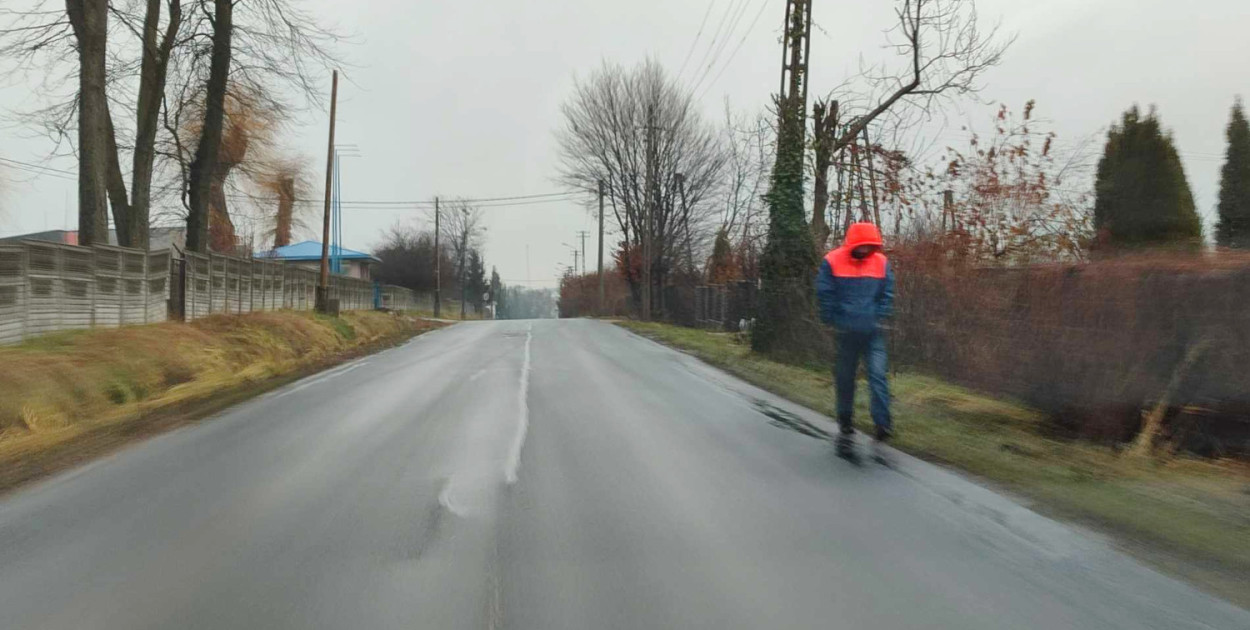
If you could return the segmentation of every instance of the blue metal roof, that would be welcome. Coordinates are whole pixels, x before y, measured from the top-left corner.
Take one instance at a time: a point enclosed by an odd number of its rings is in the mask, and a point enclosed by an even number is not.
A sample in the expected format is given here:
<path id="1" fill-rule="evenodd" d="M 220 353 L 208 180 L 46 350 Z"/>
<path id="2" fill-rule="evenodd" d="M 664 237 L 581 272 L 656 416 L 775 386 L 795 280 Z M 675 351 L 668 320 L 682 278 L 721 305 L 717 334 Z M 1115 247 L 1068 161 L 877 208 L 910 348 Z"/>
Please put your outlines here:
<path id="1" fill-rule="evenodd" d="M 301 242 L 267 251 L 257 252 L 255 257 L 262 258 L 271 258 L 295 261 L 305 261 L 320 260 L 322 252 L 322 243 L 314 241 Z M 369 254 L 345 248 L 339 248 L 338 253 L 339 257 L 344 260 L 370 260 L 376 262 L 381 260 Z"/>

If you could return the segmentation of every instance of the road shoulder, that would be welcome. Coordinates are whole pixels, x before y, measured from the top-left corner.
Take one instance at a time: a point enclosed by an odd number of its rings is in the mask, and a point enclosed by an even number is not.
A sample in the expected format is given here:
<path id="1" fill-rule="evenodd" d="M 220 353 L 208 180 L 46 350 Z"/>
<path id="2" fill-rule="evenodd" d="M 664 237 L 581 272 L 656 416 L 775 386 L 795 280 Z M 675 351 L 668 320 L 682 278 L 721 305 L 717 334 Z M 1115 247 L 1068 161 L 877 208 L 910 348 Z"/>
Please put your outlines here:
<path id="1" fill-rule="evenodd" d="M 1048 438 L 1040 431 L 1041 415 L 1017 403 L 988 397 L 926 376 L 899 374 L 894 376 L 895 416 L 901 429 L 897 448 L 920 459 L 969 474 L 980 483 L 1014 496 L 1029 508 L 1107 534 L 1120 547 L 1152 565 L 1241 606 L 1250 608 L 1250 585 L 1243 579 L 1250 568 L 1250 476 L 1242 465 L 1228 462 L 1207 462 L 1186 458 L 1142 464 L 1126 463 L 1109 448 Z M 617 322 L 624 329 L 682 352 L 732 376 L 792 402 L 827 424 L 832 411 L 831 374 L 818 366 L 796 366 L 775 362 L 751 353 L 744 342 L 733 335 L 651 323 Z M 868 418 L 861 395 L 856 418 Z"/>

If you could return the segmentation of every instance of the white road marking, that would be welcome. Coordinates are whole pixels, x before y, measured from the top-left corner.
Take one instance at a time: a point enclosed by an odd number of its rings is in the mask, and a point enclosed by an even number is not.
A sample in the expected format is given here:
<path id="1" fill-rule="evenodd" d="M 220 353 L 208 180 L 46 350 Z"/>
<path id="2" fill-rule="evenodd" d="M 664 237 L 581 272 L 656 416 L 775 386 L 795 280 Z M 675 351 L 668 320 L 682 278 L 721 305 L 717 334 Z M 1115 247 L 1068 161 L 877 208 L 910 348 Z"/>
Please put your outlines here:
<path id="1" fill-rule="evenodd" d="M 525 441 L 529 422 L 528 394 L 531 364 L 532 323 L 527 330 L 518 396 L 518 424 L 517 429 L 505 470 L 505 480 L 509 486 L 516 482 L 520 461 L 521 451 Z"/>
<path id="2" fill-rule="evenodd" d="M 326 381 L 332 378 L 351 371 L 367 364 L 368 362 L 362 360 L 336 368 L 319 376 L 315 376 L 308 380 L 280 393 L 275 394 L 272 398 L 277 399 L 297 392 L 309 387 Z"/>

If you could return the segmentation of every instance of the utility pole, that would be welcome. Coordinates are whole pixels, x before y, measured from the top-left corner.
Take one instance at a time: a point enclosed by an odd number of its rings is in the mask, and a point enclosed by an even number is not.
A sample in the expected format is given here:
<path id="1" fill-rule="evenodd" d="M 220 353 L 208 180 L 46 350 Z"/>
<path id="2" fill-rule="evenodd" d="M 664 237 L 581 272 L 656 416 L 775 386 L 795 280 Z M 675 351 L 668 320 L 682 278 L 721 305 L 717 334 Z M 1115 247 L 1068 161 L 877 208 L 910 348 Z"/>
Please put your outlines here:
<path id="1" fill-rule="evenodd" d="M 435 290 L 434 295 L 434 317 L 437 318 L 441 316 L 441 261 L 440 238 L 441 233 L 440 226 L 440 214 L 439 199 L 436 195 L 435 200 L 435 224 L 434 247 Z"/>
<path id="2" fill-rule="evenodd" d="M 586 231 L 579 231 L 577 233 L 580 238 L 581 244 L 581 250 L 582 272 L 583 276 L 587 273 L 586 269 L 587 261 L 585 250 L 585 244 L 586 238 L 590 233 Z"/>
<path id="3" fill-rule="evenodd" d="M 603 180 L 599 180 L 598 185 L 598 200 L 599 204 L 598 227 L 598 304 L 599 315 L 603 315 L 605 299 L 605 285 L 603 272 L 604 236 L 604 201 L 605 193 Z"/>
<path id="4" fill-rule="evenodd" d="M 870 189 L 872 196 L 872 202 L 874 222 L 880 230 L 881 226 L 881 219 L 876 185 L 875 170 L 873 163 L 873 148 L 870 142 L 868 132 L 867 125 L 862 129 L 862 134 L 867 152 L 867 161 L 869 173 Z"/>
<path id="5" fill-rule="evenodd" d="M 655 160 L 654 151 L 655 140 L 653 136 L 655 128 L 652 118 L 649 114 L 645 137 L 646 151 L 646 167 L 645 178 L 646 200 L 644 205 L 643 258 L 642 321 L 651 321 L 652 299 L 652 227 L 655 199 L 654 182 L 655 178 L 654 167 Z"/>
<path id="6" fill-rule="evenodd" d="M 460 319 L 464 321 L 466 310 L 466 260 L 468 232 L 468 207 L 461 207 L 463 216 L 461 246 L 460 251 L 460 283 L 461 289 L 460 312 Z"/>
<path id="7" fill-rule="evenodd" d="M 685 177 L 684 173 L 678 173 L 675 177 L 678 190 L 679 200 L 681 204 L 682 219 L 684 228 L 687 254 L 687 271 L 693 271 L 693 262 L 692 243 L 690 235 L 689 222 L 689 210 L 686 202 L 685 187 Z"/>
<path id="8" fill-rule="evenodd" d="M 579 252 L 576 248 L 572 250 L 574 260 L 573 261 L 573 270 L 574 276 L 578 276 L 578 268 Z"/>
<path id="9" fill-rule="evenodd" d="M 329 253 L 331 202 L 335 157 L 335 148 L 334 144 L 336 109 L 337 93 L 337 70 L 333 70 L 332 75 L 332 90 L 330 108 L 329 126 L 323 220 L 323 234 L 319 281 L 315 298 L 316 309 L 323 313 L 329 311 L 329 292 L 328 288 L 329 270 Z"/>
<path id="10" fill-rule="evenodd" d="M 788 0 L 783 31 L 784 35 L 782 65 L 779 93 L 782 103 L 792 102 L 799 116 L 804 116 L 806 112 L 810 42 L 812 0 Z M 806 126 L 802 125 L 804 136 Z"/>
<path id="11" fill-rule="evenodd" d="M 948 227 L 947 220 L 948 214 L 950 217 L 950 229 L 955 229 L 955 220 L 953 202 L 953 191 L 948 189 L 943 191 L 942 234 L 947 233 Z"/>

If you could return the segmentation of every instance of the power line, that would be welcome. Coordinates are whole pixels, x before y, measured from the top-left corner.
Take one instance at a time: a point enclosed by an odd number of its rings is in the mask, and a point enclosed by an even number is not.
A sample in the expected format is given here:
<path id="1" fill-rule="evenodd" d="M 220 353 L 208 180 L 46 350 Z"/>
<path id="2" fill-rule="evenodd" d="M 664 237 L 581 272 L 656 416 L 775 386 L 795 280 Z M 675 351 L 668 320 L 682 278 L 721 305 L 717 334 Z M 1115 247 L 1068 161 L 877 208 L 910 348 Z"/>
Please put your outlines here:
<path id="1" fill-rule="evenodd" d="M 562 200 L 579 196 L 585 193 L 565 191 L 561 192 L 482 198 L 463 198 L 443 197 L 449 201 L 478 204 L 483 203 L 488 204 L 498 202 L 524 201 L 548 199 L 553 200 Z M 374 205 L 378 206 L 395 205 L 407 206 L 412 205 L 427 205 L 432 207 L 434 204 L 433 200 L 422 199 L 418 200 L 366 200 L 344 201 L 343 204 L 364 205 Z"/>
<path id="2" fill-rule="evenodd" d="M 741 4 L 735 4 L 736 10 L 731 6 L 730 11 L 734 16 L 719 42 L 714 42 L 710 51 L 711 55 L 706 60 L 706 65 L 700 64 L 701 71 L 689 92 L 692 96 L 710 75 L 712 70 L 719 62 L 725 46 L 735 32 L 743 14 L 750 0 L 742 0 Z"/>
<path id="3" fill-rule="evenodd" d="M 691 88 L 691 93 L 695 92 L 711 74 L 713 68 L 718 64 L 723 53 L 730 42 L 732 37 L 736 32 L 749 5 L 750 0 L 743 0 L 725 36 L 717 47 L 711 60 L 697 83 Z"/>
<path id="4" fill-rule="evenodd" d="M 703 90 L 699 95 L 696 100 L 701 99 L 719 80 L 724 73 L 730 66 L 742 48 L 745 42 L 759 21 L 768 5 L 768 0 L 762 0 L 760 8 L 753 20 L 744 33 L 738 44 L 715 77 Z"/>
<path id="5" fill-rule="evenodd" d="M 700 60 L 695 67 L 697 73 L 699 68 L 703 68 L 705 63 L 709 58 L 715 47 L 728 18 L 734 12 L 734 7 L 738 4 L 738 0 L 733 0 L 726 9 L 721 19 Z"/>
<path id="6" fill-rule="evenodd" d="M 4 163 L 24 171 L 39 175 L 46 175 L 63 179 L 77 181 L 77 173 L 61 169 L 0 157 L 0 162 Z"/>
<path id="7" fill-rule="evenodd" d="M 710 15 L 711 10 L 716 0 L 709 0 L 708 4 L 699 27 L 698 31 L 687 52 L 677 75 L 678 79 L 684 74 L 684 70 L 688 63 L 690 58 L 700 39 L 705 28 L 707 20 Z"/>

